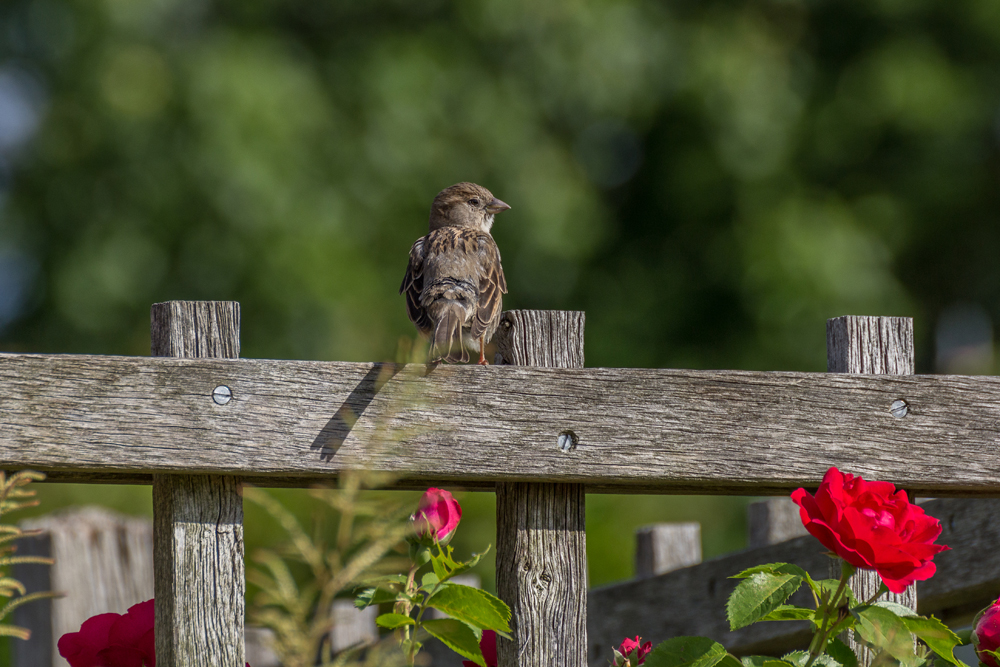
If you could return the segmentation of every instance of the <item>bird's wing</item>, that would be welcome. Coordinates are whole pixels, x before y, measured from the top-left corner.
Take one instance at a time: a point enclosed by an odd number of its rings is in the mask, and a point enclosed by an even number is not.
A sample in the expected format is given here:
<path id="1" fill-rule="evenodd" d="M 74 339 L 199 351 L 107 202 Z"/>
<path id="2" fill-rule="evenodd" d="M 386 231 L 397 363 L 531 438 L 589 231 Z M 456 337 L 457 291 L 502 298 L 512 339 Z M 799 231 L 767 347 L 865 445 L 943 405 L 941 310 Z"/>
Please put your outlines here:
<path id="1" fill-rule="evenodd" d="M 500 252 L 494 240 L 489 234 L 477 233 L 476 245 L 479 257 L 480 272 L 479 289 L 479 298 L 477 312 L 471 327 L 471 333 L 473 337 L 482 336 L 486 332 L 494 331 L 501 315 L 502 295 L 507 293 L 507 287 L 501 263 Z"/>
<path id="2" fill-rule="evenodd" d="M 434 326 L 427 312 L 421 305 L 420 301 L 424 285 L 423 273 L 424 269 L 425 250 L 424 246 L 426 237 L 422 237 L 415 242 L 411 248 L 408 265 L 399 291 L 406 296 L 407 314 L 418 330 L 426 334 L 430 333 Z"/>

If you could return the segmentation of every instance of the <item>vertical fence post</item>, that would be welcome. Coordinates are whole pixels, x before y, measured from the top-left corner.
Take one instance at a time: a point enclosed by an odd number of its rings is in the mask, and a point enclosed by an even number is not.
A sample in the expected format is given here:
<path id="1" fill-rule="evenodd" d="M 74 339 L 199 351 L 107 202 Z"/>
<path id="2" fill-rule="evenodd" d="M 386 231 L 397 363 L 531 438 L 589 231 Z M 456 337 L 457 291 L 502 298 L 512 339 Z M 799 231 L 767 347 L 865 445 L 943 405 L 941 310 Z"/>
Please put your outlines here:
<path id="1" fill-rule="evenodd" d="M 586 633 L 587 577 L 585 526 L 585 493 L 583 484 L 557 483 L 497 483 L 497 588 L 499 596 L 511 607 L 514 643 L 500 639 L 498 646 L 499 667 L 586 667 L 587 643 Z M 498 333 L 499 363 L 514 365 L 583 368 L 584 313 L 568 311 L 509 311 L 504 314 Z M 555 448 L 560 434 L 553 433 L 551 445 Z"/>
<path id="2" fill-rule="evenodd" d="M 153 481 L 154 525 L 154 581 L 156 622 L 155 633 L 157 662 L 164 667 L 243 667 L 245 659 L 244 637 L 245 589 L 242 498 L 239 480 L 232 476 L 155 474 Z M 154 304 L 151 312 L 152 356 L 195 358 L 239 358 L 239 307 L 237 302 L 175 302 Z M 213 386 L 191 387 L 191 393 L 204 394 L 205 410 L 225 408 L 212 402 Z"/>
<path id="3" fill-rule="evenodd" d="M 747 517 L 748 539 L 747 544 L 748 548 L 755 548 L 775 544 L 801 536 L 809 534 L 802 524 L 799 507 L 789 497 L 778 497 L 752 503 L 748 507 Z"/>
<path id="4" fill-rule="evenodd" d="M 913 323 L 912 318 L 845 316 L 827 320 L 828 372 L 894 375 L 912 375 L 914 371 Z M 850 586 L 857 600 L 867 600 L 880 588 L 881 581 L 877 573 L 871 570 L 860 570 L 850 579 Z M 883 598 L 916 610 L 917 602 L 916 584 L 911 584 L 902 594 L 887 593 Z M 870 665 L 873 657 L 866 648 L 855 643 L 852 632 L 848 643 L 859 659 L 859 664 L 863 667 Z M 835 576 L 840 577 L 839 570 Z"/>
<path id="5" fill-rule="evenodd" d="M 702 559 L 702 546 L 699 522 L 676 522 L 674 523 L 660 523 L 642 527 L 636 530 L 635 578 L 644 579 L 701 563 Z"/>

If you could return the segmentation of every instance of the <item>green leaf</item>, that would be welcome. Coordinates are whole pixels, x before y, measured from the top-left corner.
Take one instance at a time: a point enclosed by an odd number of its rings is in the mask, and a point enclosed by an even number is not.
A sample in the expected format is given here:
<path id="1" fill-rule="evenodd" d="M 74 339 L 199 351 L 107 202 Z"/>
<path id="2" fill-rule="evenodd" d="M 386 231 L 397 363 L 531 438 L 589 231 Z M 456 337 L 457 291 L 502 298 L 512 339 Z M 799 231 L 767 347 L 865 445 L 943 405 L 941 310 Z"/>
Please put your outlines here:
<path id="1" fill-rule="evenodd" d="M 743 667 L 794 667 L 792 664 L 784 660 L 769 656 L 749 656 L 741 658 Z"/>
<path id="2" fill-rule="evenodd" d="M 440 580 L 446 579 L 449 575 L 450 571 L 446 564 L 451 561 L 447 556 L 439 555 L 432 555 L 431 560 L 432 567 L 434 572 L 439 579 Z"/>
<path id="3" fill-rule="evenodd" d="M 446 580 L 461 574 L 476 566 L 480 561 L 490 550 L 491 546 L 489 546 L 482 552 L 477 554 L 473 554 L 472 558 L 468 561 L 457 563 L 445 580 Z"/>
<path id="4" fill-rule="evenodd" d="M 507 633 L 511 631 L 508 624 L 512 614 L 506 604 L 486 591 L 458 584 L 444 584 L 441 589 L 427 600 L 426 605 L 439 610 L 456 619 L 481 629 L 489 629 Z"/>
<path id="5" fill-rule="evenodd" d="M 813 620 L 815 616 L 815 610 L 807 608 L 790 605 L 780 605 L 760 620 L 765 621 L 803 620 Z"/>
<path id="6" fill-rule="evenodd" d="M 758 573 L 773 574 L 796 574 L 804 579 L 809 577 L 808 573 L 801 568 L 793 564 L 785 563 L 772 563 L 754 566 L 728 578 L 737 578 L 744 579 Z"/>
<path id="7" fill-rule="evenodd" d="M 916 662 L 916 656 L 914 652 L 913 637 L 900 617 L 890 610 L 881 606 L 872 605 L 860 607 L 851 611 L 857 620 L 855 627 L 856 634 L 860 636 L 862 641 L 876 652 L 876 658 L 879 651 L 884 651 L 901 662 L 908 665 Z"/>
<path id="8" fill-rule="evenodd" d="M 782 657 L 783 661 L 796 667 L 805 667 L 809 657 L 809 652 L 802 650 L 791 652 Z M 820 667 L 843 667 L 838 661 L 826 653 L 821 653 L 812 664 Z"/>
<path id="9" fill-rule="evenodd" d="M 781 573 L 777 574 L 756 572 L 739 584 L 727 602 L 727 616 L 732 630 L 739 629 L 757 621 L 766 616 L 785 602 L 803 583 L 803 578 L 796 574 Z"/>
<path id="10" fill-rule="evenodd" d="M 815 582 L 817 594 L 821 596 L 824 592 L 829 599 L 839 589 L 840 580 L 835 579 L 824 579 Z M 842 595 L 847 594 L 847 603 L 850 609 L 859 605 L 852 591 L 847 587 L 842 591 Z"/>
<path id="11" fill-rule="evenodd" d="M 827 644 L 826 651 L 830 656 L 844 667 L 858 667 L 857 657 L 853 650 L 837 637 L 833 637 Z"/>
<path id="12" fill-rule="evenodd" d="M 742 662 L 737 658 L 731 654 L 726 653 L 716 667 L 743 667 Z"/>
<path id="13" fill-rule="evenodd" d="M 909 617 L 914 617 L 918 615 L 913 609 L 901 604 L 887 600 L 879 600 L 874 603 L 874 605 L 887 609 L 902 618 Z"/>
<path id="14" fill-rule="evenodd" d="M 658 644 L 645 658 L 644 667 L 714 667 L 726 657 L 727 653 L 722 645 L 708 638 L 702 637 L 676 637 Z"/>
<path id="15" fill-rule="evenodd" d="M 421 583 L 422 587 L 429 590 L 439 583 L 440 580 L 437 574 L 433 572 L 427 572 L 422 576 Z"/>
<path id="16" fill-rule="evenodd" d="M 385 603 L 397 602 L 398 594 L 394 591 L 376 587 L 370 587 L 362 590 L 354 600 L 354 604 L 357 608 L 362 609 L 372 605 L 377 605 Z"/>
<path id="17" fill-rule="evenodd" d="M 471 628 L 461 621 L 454 619 L 435 619 L 422 621 L 421 625 L 428 633 L 439 640 L 460 655 L 473 661 L 482 667 L 486 667 L 479 645 L 479 640 Z"/>
<path id="18" fill-rule="evenodd" d="M 961 667 L 965 664 L 956 658 L 953 652 L 955 647 L 961 645 L 961 639 L 938 619 L 932 616 L 928 618 L 920 616 L 907 616 L 902 619 L 908 630 L 915 635 L 931 649 L 938 656 L 957 667 Z"/>
<path id="19" fill-rule="evenodd" d="M 379 626 L 389 629 L 394 629 L 409 625 L 415 625 L 415 620 L 407 615 L 395 613 L 386 613 L 377 617 L 376 622 Z"/>

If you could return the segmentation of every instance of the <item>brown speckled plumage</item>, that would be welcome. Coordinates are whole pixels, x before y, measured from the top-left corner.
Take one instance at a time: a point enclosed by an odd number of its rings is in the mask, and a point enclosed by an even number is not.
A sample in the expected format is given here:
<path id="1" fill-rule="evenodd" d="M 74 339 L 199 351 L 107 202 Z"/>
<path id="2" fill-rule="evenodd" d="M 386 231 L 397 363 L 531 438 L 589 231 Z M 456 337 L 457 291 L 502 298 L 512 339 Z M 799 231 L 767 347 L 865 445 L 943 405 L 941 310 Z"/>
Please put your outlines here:
<path id="1" fill-rule="evenodd" d="M 455 363 L 469 361 L 468 348 L 479 349 L 479 364 L 486 364 L 483 347 L 493 336 L 499 323 L 503 295 L 507 292 L 499 250 L 490 233 L 494 215 L 511 207 L 493 196 L 487 189 L 473 183 L 460 183 L 439 192 L 432 205 L 429 224 L 430 232 L 415 242 L 411 248 L 409 262 L 400 290 L 406 297 L 408 315 L 420 332 L 432 338 L 431 359 Z"/>

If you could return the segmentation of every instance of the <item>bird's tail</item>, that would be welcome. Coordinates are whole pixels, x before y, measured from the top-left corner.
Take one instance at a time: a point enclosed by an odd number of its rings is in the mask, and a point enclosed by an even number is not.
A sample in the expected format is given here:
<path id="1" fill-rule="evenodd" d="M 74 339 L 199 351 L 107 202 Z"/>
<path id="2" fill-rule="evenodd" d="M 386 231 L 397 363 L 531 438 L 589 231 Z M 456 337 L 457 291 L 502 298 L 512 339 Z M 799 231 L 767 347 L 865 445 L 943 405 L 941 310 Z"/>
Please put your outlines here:
<path id="1" fill-rule="evenodd" d="M 469 361 L 469 354 L 463 345 L 462 326 L 467 312 L 459 302 L 444 303 L 438 311 L 433 336 L 431 350 L 431 360 L 436 361 L 444 361 L 450 363 L 465 363 Z"/>

